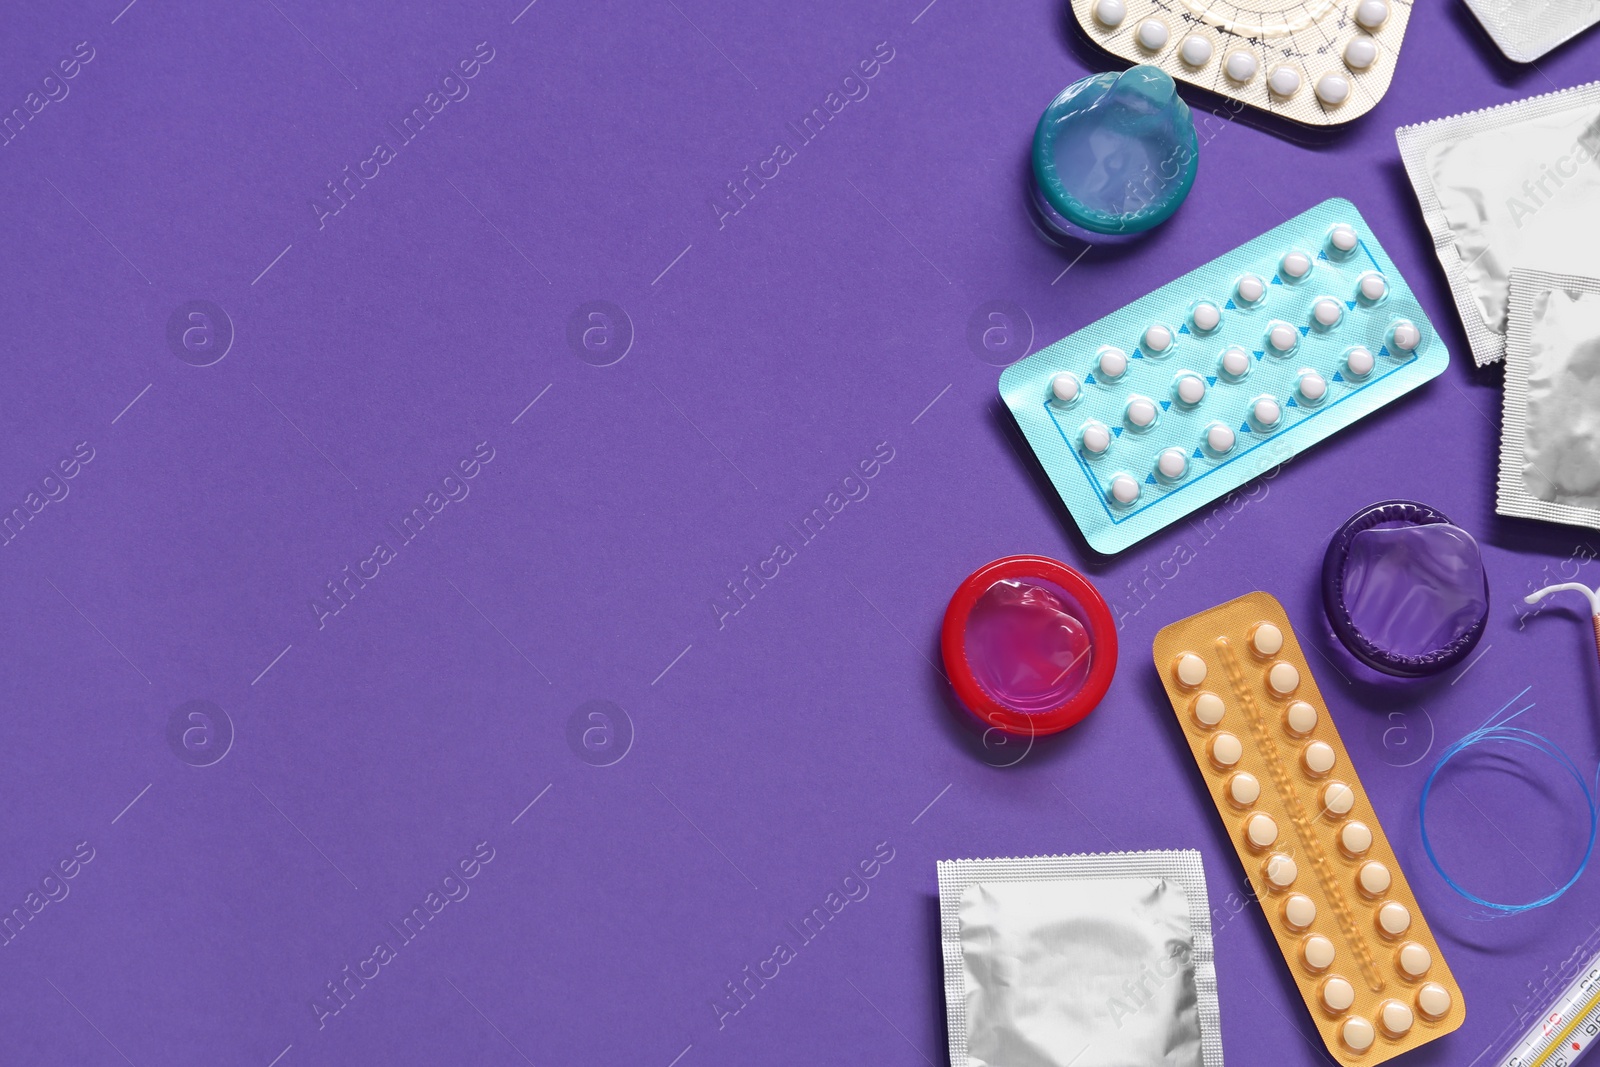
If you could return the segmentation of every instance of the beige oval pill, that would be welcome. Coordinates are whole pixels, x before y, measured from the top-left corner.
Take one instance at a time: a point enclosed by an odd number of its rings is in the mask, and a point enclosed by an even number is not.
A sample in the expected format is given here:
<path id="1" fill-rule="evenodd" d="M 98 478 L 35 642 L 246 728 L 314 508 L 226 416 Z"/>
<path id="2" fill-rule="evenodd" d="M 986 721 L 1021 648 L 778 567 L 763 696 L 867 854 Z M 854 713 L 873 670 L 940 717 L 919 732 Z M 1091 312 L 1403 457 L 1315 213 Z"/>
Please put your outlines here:
<path id="1" fill-rule="evenodd" d="M 1175 673 L 1180 684 L 1191 688 L 1199 686 L 1205 680 L 1207 673 L 1207 667 L 1205 661 L 1199 656 L 1191 652 L 1184 652 L 1178 658 L 1175 665 Z"/>
<path id="2" fill-rule="evenodd" d="M 1267 657 L 1275 655 L 1280 651 L 1283 645 L 1283 635 L 1281 630 L 1275 625 L 1269 622 L 1261 622 L 1256 625 L 1251 634 L 1251 646 L 1257 654 Z"/>
<path id="3" fill-rule="evenodd" d="M 1257 813 L 1249 818 L 1246 824 L 1246 836 L 1250 845 L 1257 849 L 1264 849 L 1271 846 L 1278 838 L 1278 827 L 1276 822 L 1271 816 L 1264 813 Z"/>
<path id="4" fill-rule="evenodd" d="M 1224 769 L 1230 768 L 1238 762 L 1242 755 L 1242 744 L 1237 736 L 1228 732 L 1219 732 L 1212 740 L 1209 747 L 1211 761 L 1218 767 Z"/>
<path id="5" fill-rule="evenodd" d="M 1397 967 L 1407 978 L 1416 979 L 1425 975 L 1431 966 L 1431 955 L 1426 947 L 1416 942 L 1406 942 L 1396 954 Z"/>
<path id="6" fill-rule="evenodd" d="M 1297 876 L 1297 865 L 1291 856 L 1281 853 L 1275 853 L 1267 859 L 1263 869 L 1264 877 L 1273 888 L 1281 890 L 1289 888 L 1294 882 Z"/>
<path id="7" fill-rule="evenodd" d="M 1327 979 L 1322 985 L 1321 998 L 1323 1003 L 1330 1011 L 1341 1013 L 1350 1009 L 1354 1002 L 1355 993 L 1353 987 L 1349 981 L 1341 976 L 1335 975 Z"/>
<path id="8" fill-rule="evenodd" d="M 1388 937 L 1398 937 L 1407 931 L 1411 923 L 1411 918 L 1408 910 L 1404 905 L 1394 901 L 1388 901 L 1379 908 L 1377 916 L 1377 924 L 1380 931 Z"/>
<path id="9" fill-rule="evenodd" d="M 1390 999 L 1381 1004 L 1378 1013 L 1379 1024 L 1387 1035 L 1396 1038 L 1404 1037 L 1412 1028 L 1414 1021 L 1414 1015 L 1410 1007 L 1397 1000 Z"/>
<path id="10" fill-rule="evenodd" d="M 1302 930 L 1310 926 L 1316 915 L 1316 907 L 1311 898 L 1303 894 L 1297 893 L 1289 896 L 1285 901 L 1283 909 L 1284 921 L 1293 929 Z"/>
<path id="11" fill-rule="evenodd" d="M 1417 993 L 1416 1004 L 1418 1012 L 1426 1018 L 1437 1020 L 1448 1014 L 1451 1008 L 1452 1000 L 1450 993 L 1441 985 L 1429 982 L 1423 985 Z"/>
<path id="12" fill-rule="evenodd" d="M 1349 856 L 1358 857 L 1364 854 L 1370 849 L 1373 839 L 1372 831 L 1366 824 L 1358 820 L 1352 820 L 1341 828 L 1339 836 L 1340 847 Z"/>
<path id="13" fill-rule="evenodd" d="M 1336 755 L 1332 747 L 1325 742 L 1318 740 L 1307 743 L 1302 752 L 1302 763 L 1309 774 L 1318 777 L 1324 776 L 1331 771 L 1336 761 Z"/>
<path id="14" fill-rule="evenodd" d="M 1314 934 L 1305 938 L 1302 944 L 1302 958 L 1309 970 L 1321 972 L 1331 965 L 1335 957 L 1335 947 L 1329 938 L 1320 934 Z"/>
<path id="15" fill-rule="evenodd" d="M 1241 772 L 1232 776 L 1229 781 L 1228 790 L 1229 799 L 1236 805 L 1240 807 L 1248 807 L 1252 805 L 1259 799 L 1260 791 L 1260 785 L 1255 776 L 1247 772 Z"/>
<path id="16" fill-rule="evenodd" d="M 1268 684 L 1274 693 L 1281 696 L 1285 696 L 1295 691 L 1299 684 L 1299 672 L 1292 664 L 1282 661 L 1273 664 L 1268 673 Z"/>
<path id="17" fill-rule="evenodd" d="M 1364 1052 L 1372 1046 L 1375 1036 L 1372 1024 L 1363 1016 L 1350 1016 L 1341 1027 L 1341 1039 L 1351 1050 L 1358 1053 Z"/>
<path id="18" fill-rule="evenodd" d="M 1355 792 L 1345 783 L 1336 780 L 1330 782 L 1323 788 L 1321 796 L 1323 811 L 1334 818 L 1341 818 L 1349 813 L 1353 806 Z"/>
<path id="19" fill-rule="evenodd" d="M 1285 725 L 1289 732 L 1298 736 L 1303 736 L 1310 733 L 1316 726 L 1318 717 L 1315 708 L 1309 703 L 1302 701 L 1295 701 L 1289 704 L 1285 712 Z"/>
<path id="20" fill-rule="evenodd" d="M 1363 895 L 1369 898 L 1381 897 L 1389 890 L 1392 881 L 1390 873 L 1384 864 L 1370 860 L 1359 869 L 1357 877 L 1358 887 Z"/>
<path id="21" fill-rule="evenodd" d="M 1223 718 L 1225 711 L 1225 704 L 1217 694 L 1207 691 L 1199 694 L 1195 697 L 1191 708 L 1193 717 L 1203 726 L 1208 728 L 1216 726 Z"/>

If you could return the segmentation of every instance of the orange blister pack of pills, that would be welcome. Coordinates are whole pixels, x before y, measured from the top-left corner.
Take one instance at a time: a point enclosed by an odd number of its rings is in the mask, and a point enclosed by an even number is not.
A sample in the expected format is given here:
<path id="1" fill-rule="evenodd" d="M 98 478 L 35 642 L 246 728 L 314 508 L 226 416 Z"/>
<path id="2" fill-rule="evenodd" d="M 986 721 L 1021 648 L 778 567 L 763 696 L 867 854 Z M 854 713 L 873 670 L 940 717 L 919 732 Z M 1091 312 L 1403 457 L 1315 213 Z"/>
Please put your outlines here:
<path id="1" fill-rule="evenodd" d="M 1281 604 L 1266 592 L 1254 592 L 1163 628 L 1154 641 L 1154 660 L 1199 768 L 1317 1028 L 1335 1060 L 1352 1067 L 1379 1063 L 1459 1028 L 1466 1014 L 1460 991 L 1419 908 L 1333 723 Z"/>

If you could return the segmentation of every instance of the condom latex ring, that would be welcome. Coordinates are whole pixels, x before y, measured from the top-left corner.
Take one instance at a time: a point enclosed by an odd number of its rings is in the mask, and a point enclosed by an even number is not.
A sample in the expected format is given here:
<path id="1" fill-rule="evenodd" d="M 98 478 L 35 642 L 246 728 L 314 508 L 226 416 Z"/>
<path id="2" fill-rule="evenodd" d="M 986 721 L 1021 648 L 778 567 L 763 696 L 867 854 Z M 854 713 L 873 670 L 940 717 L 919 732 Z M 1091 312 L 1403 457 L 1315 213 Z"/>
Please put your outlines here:
<path id="1" fill-rule="evenodd" d="M 1154 66 L 1140 65 L 1125 71 L 1096 74 L 1073 83 L 1052 101 L 1038 123 L 1032 145 L 1033 199 L 1044 224 L 1057 234 L 1083 237 L 1082 231 L 1105 235 L 1134 234 L 1150 229 L 1170 217 L 1189 193 L 1197 170 L 1198 144 L 1190 109 L 1178 95 L 1172 77 Z"/>
<path id="2" fill-rule="evenodd" d="M 1436 509 L 1411 500 L 1389 500 L 1361 509 L 1333 535 L 1325 555 L 1322 576 L 1323 605 L 1336 636 L 1355 657 L 1378 671 L 1400 677 L 1420 677 L 1440 672 L 1462 661 L 1477 644 L 1485 628 L 1488 611 L 1488 586 L 1477 541 Z"/>
<path id="3" fill-rule="evenodd" d="M 958 587 L 945 614 L 941 635 L 942 656 L 952 687 L 961 703 L 984 724 L 1015 736 L 1032 737 L 1060 732 L 1083 720 L 1105 695 L 1117 664 L 1117 635 L 1113 617 L 1103 597 L 1078 571 L 1047 557 L 1022 555 L 997 559 L 974 572 Z"/>

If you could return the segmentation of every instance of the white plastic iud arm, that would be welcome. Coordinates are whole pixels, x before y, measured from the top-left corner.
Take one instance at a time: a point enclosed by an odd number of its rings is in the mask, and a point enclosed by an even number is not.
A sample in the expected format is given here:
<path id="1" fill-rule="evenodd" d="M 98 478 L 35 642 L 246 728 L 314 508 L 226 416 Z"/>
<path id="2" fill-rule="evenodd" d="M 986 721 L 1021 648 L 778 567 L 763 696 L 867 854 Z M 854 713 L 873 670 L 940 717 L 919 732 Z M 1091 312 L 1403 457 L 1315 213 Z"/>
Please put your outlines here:
<path id="1" fill-rule="evenodd" d="M 1597 653 L 1600 653 L 1600 589 L 1592 589 L 1579 583 L 1559 583 L 1537 590 L 1524 598 L 1527 604 L 1535 604 L 1551 593 L 1561 591 L 1569 591 L 1581 593 L 1588 599 L 1591 609 L 1593 626 L 1595 630 Z"/>

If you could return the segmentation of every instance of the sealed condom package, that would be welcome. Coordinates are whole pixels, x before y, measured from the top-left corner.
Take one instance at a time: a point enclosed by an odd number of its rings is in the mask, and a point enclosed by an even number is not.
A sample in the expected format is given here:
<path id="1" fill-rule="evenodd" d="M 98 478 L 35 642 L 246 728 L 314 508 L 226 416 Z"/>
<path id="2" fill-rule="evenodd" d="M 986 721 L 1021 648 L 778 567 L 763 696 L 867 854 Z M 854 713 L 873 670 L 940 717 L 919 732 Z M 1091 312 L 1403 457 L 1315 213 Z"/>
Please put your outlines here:
<path id="1" fill-rule="evenodd" d="M 1164 0 L 1072 0 L 1071 7 L 1082 31 L 1099 46 L 1131 63 L 1156 65 L 1172 77 L 1306 125 L 1327 126 L 1349 122 L 1374 108 L 1390 86 L 1409 18 L 1412 0 L 1353 0 L 1315 3 L 1287 0 L 1189 0 L 1176 5 Z"/>
<path id="2" fill-rule="evenodd" d="M 1287 965 L 1332 1058 L 1346 1067 L 1380 1063 L 1459 1028 L 1465 1017 L 1462 996 L 1338 733 L 1281 603 L 1265 592 L 1254 592 L 1167 626 L 1154 638 L 1153 658 L 1205 786 L 1232 841 Z"/>
<path id="3" fill-rule="evenodd" d="M 1438 375 L 1448 363 L 1449 353 L 1407 284 L 1351 202 L 1335 197 L 1006 368 L 998 382 L 1003 400 L 1089 545 L 1101 553 L 1116 553 L 1177 521 Z"/>
<path id="4" fill-rule="evenodd" d="M 1126 1067 L 1130 1064 L 1160 1064 L 1164 1067 L 1223 1067 L 1209 908 L 1200 853 L 1183 850 L 943 861 L 937 865 L 951 1067 Z"/>
<path id="5" fill-rule="evenodd" d="M 1524 63 L 1532 62 L 1600 21 L 1600 0 L 1464 0 L 1502 53 L 1514 61 Z"/>
<path id="6" fill-rule="evenodd" d="M 1600 279 L 1518 270 L 1512 273 L 1501 449 L 1496 511 L 1501 514 L 1600 528 Z"/>
<path id="7" fill-rule="evenodd" d="M 1504 355 L 1509 274 L 1518 267 L 1600 277 L 1600 82 L 1488 109 L 1399 128 L 1397 141 L 1478 365 L 1499 361 Z"/>

